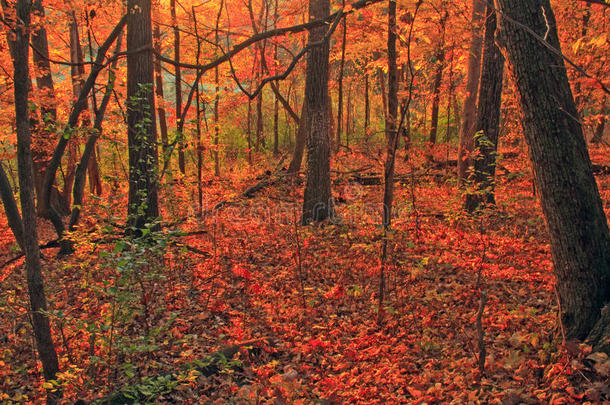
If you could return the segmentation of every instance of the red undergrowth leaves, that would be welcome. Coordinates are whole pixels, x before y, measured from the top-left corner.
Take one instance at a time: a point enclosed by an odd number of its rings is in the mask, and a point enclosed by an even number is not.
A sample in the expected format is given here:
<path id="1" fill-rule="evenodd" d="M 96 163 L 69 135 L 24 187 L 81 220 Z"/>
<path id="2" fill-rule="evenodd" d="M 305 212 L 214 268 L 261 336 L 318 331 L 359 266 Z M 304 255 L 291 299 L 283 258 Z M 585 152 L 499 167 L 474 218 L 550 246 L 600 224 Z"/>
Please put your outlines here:
<path id="1" fill-rule="evenodd" d="M 333 190 L 347 197 L 336 209 L 343 222 L 295 228 L 293 201 L 300 201 L 302 188 L 281 183 L 210 217 L 194 219 L 193 192 L 187 188 L 172 190 L 172 203 L 165 194 L 165 218 L 190 217 L 182 226 L 184 231 L 207 229 L 207 234 L 179 238 L 179 242 L 207 253 L 201 256 L 179 247 L 168 247 L 162 262 L 164 278 L 148 282 L 137 306 L 150 312 L 116 328 L 123 338 L 137 339 L 143 328 L 159 328 L 154 350 L 141 355 L 117 355 L 106 342 L 115 309 L 101 288 L 117 274 L 114 268 L 101 265 L 100 252 L 109 246 L 80 244 L 77 254 L 63 262 L 47 259 L 44 268 L 52 308 L 65 316 L 53 318 L 54 335 L 61 359 L 66 398 L 92 398 L 144 376 L 169 372 L 226 344 L 264 338 L 266 342 L 258 351 L 238 354 L 242 366 L 238 370 L 209 377 L 196 377 L 170 395 L 181 403 L 391 403 L 428 404 L 452 403 L 551 404 L 601 403 L 608 400 L 608 362 L 583 345 L 561 343 L 550 255 L 540 208 L 532 195 L 529 168 L 519 160 L 504 162 L 512 176 L 499 176 L 497 210 L 481 219 L 466 217 L 459 209 L 461 197 L 451 181 L 422 177 L 397 185 L 396 200 L 402 211 L 396 216 L 390 242 L 391 253 L 386 272 L 388 294 L 382 325 L 376 324 L 380 242 L 380 186 L 358 186 L 339 176 Z M 41 374 L 33 350 L 20 262 L 2 269 L 2 303 L 0 336 L 4 341 L 0 352 L 0 400 L 42 402 Z M 477 367 L 477 333 L 474 325 L 479 302 L 476 285 L 479 269 L 488 300 L 483 319 L 487 352 L 485 375 L 480 376 Z M 253 180 L 242 172 L 225 181 L 206 185 L 207 211 L 220 200 L 233 198 Z M 339 158 L 338 172 L 357 169 L 354 163 L 374 165 L 372 171 L 381 172 L 377 162 L 364 156 Z M 599 182 L 606 205 L 610 186 L 605 176 Z M 421 162 L 399 163 L 399 173 L 407 173 Z M 118 366 L 127 362 L 135 368 L 133 377 Z M 14 242 L 3 236 L 5 251 Z M 49 225 L 42 222 L 43 237 Z M 100 210 L 93 204 L 89 213 Z"/>

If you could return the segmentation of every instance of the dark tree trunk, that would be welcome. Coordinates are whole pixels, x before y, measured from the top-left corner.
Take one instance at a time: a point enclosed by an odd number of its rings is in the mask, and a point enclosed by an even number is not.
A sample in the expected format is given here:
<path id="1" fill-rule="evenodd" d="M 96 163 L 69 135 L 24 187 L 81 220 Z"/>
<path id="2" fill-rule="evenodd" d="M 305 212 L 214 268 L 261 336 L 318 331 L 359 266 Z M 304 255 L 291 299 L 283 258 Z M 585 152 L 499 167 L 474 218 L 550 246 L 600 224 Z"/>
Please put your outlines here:
<path id="1" fill-rule="evenodd" d="M 70 24 L 69 28 L 70 36 L 70 59 L 72 63 L 71 70 L 73 93 L 74 99 L 78 98 L 84 83 L 84 58 L 80 41 L 78 25 L 75 12 L 73 10 L 70 17 Z M 73 184 L 75 180 L 76 172 L 76 163 L 78 148 L 77 139 L 72 139 L 68 147 L 68 161 L 64 184 L 63 196 L 71 207 L 71 200 Z M 84 114 L 81 123 L 81 127 L 88 128 L 91 124 L 90 118 L 88 114 Z M 89 104 L 86 99 L 84 109 L 89 111 Z"/>
<path id="2" fill-rule="evenodd" d="M 31 3 L 27 0 L 18 0 L 16 4 L 18 24 L 14 31 L 14 88 L 17 136 L 17 153 L 21 207 L 23 218 L 23 227 L 26 231 L 23 235 L 23 244 L 27 281 L 31 310 L 31 317 L 38 353 L 42 364 L 44 376 L 47 381 L 53 380 L 59 370 L 58 360 L 52 338 L 49 320 L 47 313 L 47 306 L 38 243 L 36 217 L 34 201 L 34 186 L 32 178 L 33 169 L 32 164 L 31 141 L 28 98 L 30 80 L 28 59 L 29 53 L 29 37 L 30 11 Z M 47 403 L 56 403 L 59 394 L 48 391 Z"/>
<path id="3" fill-rule="evenodd" d="M 23 244 L 24 236 L 23 225 L 10 182 L 2 165 L 0 163 L 0 198 L 1 198 L 8 224 L 12 231 L 19 246 L 23 249 L 24 243 Z"/>
<path id="4" fill-rule="evenodd" d="M 164 96 L 163 81 L 161 61 L 157 58 L 155 58 L 155 88 L 157 99 L 157 112 L 159 119 L 160 132 L 162 145 L 162 160 L 164 163 L 168 156 L 168 130 L 166 114 L 164 103 Z M 157 52 L 161 53 L 161 32 L 158 24 L 156 24 L 154 31 L 155 48 Z"/>
<path id="5" fill-rule="evenodd" d="M 335 153 L 338 153 L 340 149 L 342 126 L 343 122 L 343 89 L 345 61 L 346 41 L 346 18 L 344 18 L 342 22 L 342 35 L 341 56 L 339 69 L 338 84 L 338 99 L 337 122 Z M 343 0 L 343 7 L 345 7 L 345 0 Z"/>
<path id="6" fill-rule="evenodd" d="M 274 103 L 274 118 L 273 122 L 274 140 L 273 150 L 274 156 L 279 156 L 279 101 L 276 95 Z M 280 87 L 279 81 L 277 85 L 279 92 L 279 85 Z"/>
<path id="7" fill-rule="evenodd" d="M 305 188 L 302 218 L 302 223 L 316 222 L 334 216 L 334 211 L 331 193 L 330 176 L 330 120 L 328 82 L 329 78 L 329 41 L 325 40 L 321 46 L 314 47 L 308 52 L 306 72 L 306 92 L 307 114 L 311 120 L 307 133 L 307 179 Z M 311 20 L 328 17 L 330 11 L 330 0 L 310 0 L 309 15 Z M 326 33 L 326 26 L 309 30 L 309 43 L 322 41 Z"/>
<path id="8" fill-rule="evenodd" d="M 479 152 L 474 161 L 473 185 L 474 190 L 466 196 L 465 208 L 468 212 L 473 212 L 482 205 L 495 205 L 494 185 L 495 181 L 496 161 L 499 131 L 504 64 L 504 58 L 495 44 L 496 14 L 492 6 L 488 4 L 486 14 L 483 61 L 479 94 L 479 98 L 476 124 L 475 147 Z"/>
<path id="9" fill-rule="evenodd" d="M 130 225 L 138 229 L 142 228 L 148 223 L 159 216 L 157 191 L 158 181 L 157 140 L 155 116 L 155 103 L 153 90 L 154 72 L 152 45 L 151 0 L 128 0 L 127 43 L 127 89 L 128 107 L 127 111 L 129 158 L 129 201 L 128 212 Z M 144 51 L 132 52 L 147 47 Z"/>
<path id="10" fill-rule="evenodd" d="M 213 141 L 214 145 L 214 160 L 215 176 L 220 176 L 220 172 L 219 145 L 220 132 L 219 123 L 219 112 L 220 96 L 219 73 L 219 69 L 217 65 L 214 70 L 215 84 L 214 116 L 214 137 Z M 221 1 L 216 19 L 215 30 L 215 39 L 216 43 L 219 43 L 219 26 L 224 2 Z"/>
<path id="11" fill-rule="evenodd" d="M 307 133 L 309 132 L 310 119 L 307 110 L 307 95 L 305 97 L 301 111 L 300 119 L 297 122 L 298 125 L 295 138 L 295 145 L 291 162 L 288 169 L 289 173 L 295 174 L 299 172 L 301 168 L 307 137 Z M 307 93 L 307 87 L 304 92 Z"/>
<path id="12" fill-rule="evenodd" d="M 585 339 L 600 318 L 602 308 L 610 299 L 610 259 L 608 226 L 588 153 L 582 128 L 577 118 L 578 114 L 568 80 L 563 59 L 543 45 L 540 40 L 502 16 L 498 25 L 498 43 L 503 49 L 522 110 L 522 123 L 535 175 L 537 189 L 549 231 L 563 325 L 567 339 Z M 560 49 L 555 18 L 549 0 L 496 0 L 496 5 L 503 14 L 531 29 L 541 37 L 547 36 L 548 43 L 556 49 Z"/>
<path id="13" fill-rule="evenodd" d="M 440 98 L 440 88 L 442 83 L 442 79 L 444 67 L 445 51 L 444 47 L 445 45 L 445 22 L 448 15 L 444 12 L 440 20 L 441 28 L 441 37 L 436 56 L 437 68 L 433 86 L 433 101 L 431 115 L 431 123 L 429 135 L 429 141 L 431 144 L 435 144 L 437 139 Z"/>
<path id="14" fill-rule="evenodd" d="M 370 112 L 369 89 L 369 76 L 367 72 L 365 72 L 365 86 L 364 95 L 365 99 L 364 100 L 365 104 L 364 109 L 365 109 L 364 128 L 364 133 L 365 139 L 368 139 L 368 134 L 370 123 Z"/>
<path id="15" fill-rule="evenodd" d="M 185 161 L 183 141 L 182 139 L 184 123 L 182 121 L 182 78 L 180 65 L 176 64 L 175 67 L 175 85 L 176 119 L 178 142 L 178 150 L 179 170 L 183 175 L 185 172 Z M 180 62 L 181 55 L 180 44 L 180 32 L 177 21 L 176 6 L 176 0 L 170 0 L 170 11 L 172 20 L 174 39 L 174 60 Z"/>
<path id="16" fill-rule="evenodd" d="M 474 128 L 476 117 L 477 93 L 479 82 L 481 68 L 482 46 L 483 41 L 482 32 L 480 26 L 485 9 L 485 3 L 481 0 L 473 0 L 473 11 L 471 20 L 472 30 L 472 36 L 469 51 L 466 90 L 466 94 L 459 137 L 458 158 L 458 179 L 464 179 L 467 174 L 468 164 L 467 159 L 474 146 Z"/>
<path id="17" fill-rule="evenodd" d="M 44 216 L 46 212 L 46 208 L 41 204 L 40 205 L 45 172 L 50 159 L 50 152 L 52 135 L 53 131 L 45 128 L 56 126 L 57 118 L 56 101 L 54 87 L 54 83 L 49 60 L 49 52 L 47 32 L 44 26 L 44 22 L 45 10 L 41 0 L 35 0 L 32 4 L 32 10 L 41 17 L 43 22 L 32 33 L 31 44 L 36 49 L 32 52 L 34 65 L 36 69 L 35 73 L 36 83 L 39 92 L 41 119 L 42 123 L 34 126 L 32 136 L 32 150 L 33 156 L 34 178 L 38 203 L 37 211 L 39 215 Z"/>

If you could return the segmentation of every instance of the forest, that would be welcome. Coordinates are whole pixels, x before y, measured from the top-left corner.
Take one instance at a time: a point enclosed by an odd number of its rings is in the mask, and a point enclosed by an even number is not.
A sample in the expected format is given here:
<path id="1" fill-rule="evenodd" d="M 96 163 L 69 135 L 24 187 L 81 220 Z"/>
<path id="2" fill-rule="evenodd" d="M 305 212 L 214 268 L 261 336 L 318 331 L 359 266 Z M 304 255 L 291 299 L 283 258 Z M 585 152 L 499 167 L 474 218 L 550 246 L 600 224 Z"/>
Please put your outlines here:
<path id="1" fill-rule="evenodd" d="M 610 237 L 607 214 L 610 209 L 610 0 L 601 0 L 69 0 L 0 0 L 0 404 L 502 404 L 610 404 Z"/>

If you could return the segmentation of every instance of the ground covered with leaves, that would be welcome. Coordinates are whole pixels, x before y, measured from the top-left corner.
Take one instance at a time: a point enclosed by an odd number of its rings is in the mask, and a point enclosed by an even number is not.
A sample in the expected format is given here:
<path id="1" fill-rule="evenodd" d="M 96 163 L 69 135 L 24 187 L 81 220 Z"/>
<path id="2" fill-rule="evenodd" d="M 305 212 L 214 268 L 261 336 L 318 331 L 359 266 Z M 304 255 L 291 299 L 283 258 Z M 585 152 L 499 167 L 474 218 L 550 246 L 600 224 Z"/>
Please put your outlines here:
<path id="1" fill-rule="evenodd" d="M 45 388 L 62 389 L 67 403 L 113 398 L 119 402 L 247 404 L 317 403 L 526 404 L 609 403 L 609 357 L 592 351 L 587 345 L 563 341 L 557 319 L 557 303 L 545 226 L 532 186 L 530 170 L 522 157 L 506 159 L 498 166 L 497 209 L 469 218 L 460 208 L 462 198 L 449 167 L 435 162 L 444 160 L 444 150 L 437 155 L 399 163 L 394 228 L 388 236 L 389 255 L 385 267 L 386 299 L 379 317 L 378 299 L 382 239 L 380 198 L 383 186 L 367 183 L 384 171 L 375 154 L 340 155 L 333 173 L 338 222 L 298 227 L 302 185 L 273 170 L 270 177 L 261 170 L 237 167 L 229 176 L 205 185 L 200 212 L 197 191 L 190 178 L 176 178 L 162 191 L 165 221 L 158 232 L 152 230 L 141 240 L 123 238 L 121 229 L 126 193 L 117 187 L 100 200 L 89 200 L 81 229 L 72 235 L 77 253 L 58 259 L 54 249 L 42 250 L 53 330 L 62 370 L 55 384 L 43 383 L 27 312 L 28 305 L 22 258 L 3 266 L 0 273 L 0 401 L 8 403 L 43 402 Z M 0 219 L 3 263 L 18 254 L 4 218 Z M 600 190 L 607 208 L 610 203 L 610 178 L 599 175 Z M 266 178 L 270 184 L 250 196 L 240 196 L 241 191 Z M 52 240 L 51 226 L 41 220 L 41 243 Z M 486 350 L 484 373 L 479 373 L 480 338 Z M 476 324 L 483 293 L 486 297 L 480 332 Z M 603 165 L 603 151 L 593 151 L 593 161 Z"/>

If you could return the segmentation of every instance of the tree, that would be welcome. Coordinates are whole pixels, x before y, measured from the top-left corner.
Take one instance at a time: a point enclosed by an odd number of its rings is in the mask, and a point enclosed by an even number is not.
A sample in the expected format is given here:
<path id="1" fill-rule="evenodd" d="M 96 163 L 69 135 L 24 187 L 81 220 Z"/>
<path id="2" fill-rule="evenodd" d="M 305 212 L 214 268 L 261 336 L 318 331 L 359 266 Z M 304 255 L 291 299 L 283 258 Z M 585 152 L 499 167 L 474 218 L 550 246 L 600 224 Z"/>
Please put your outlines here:
<path id="1" fill-rule="evenodd" d="M 458 160 L 458 178 L 463 179 L 466 177 L 468 164 L 468 156 L 473 149 L 474 139 L 474 128 L 476 117 L 476 112 L 477 90 L 479 86 L 483 39 L 480 29 L 480 25 L 485 8 L 485 4 L 480 0 L 473 0 L 473 9 L 471 23 L 472 35 L 469 50 L 467 73 L 466 94 L 459 137 Z"/>
<path id="2" fill-rule="evenodd" d="M 467 211 L 473 212 L 483 203 L 490 205 L 495 204 L 494 188 L 501 107 L 502 90 L 504 66 L 504 58 L 495 43 L 496 19 L 495 10 L 488 3 L 486 12 L 483 61 L 478 100 L 477 114 L 475 128 L 475 148 L 480 152 L 474 159 L 472 178 L 474 191 L 466 195 L 465 207 Z"/>
<path id="3" fill-rule="evenodd" d="M 561 317 L 566 338 L 585 339 L 600 320 L 602 308 L 610 301 L 610 238 L 606 219 L 578 115 L 560 49 L 555 18 L 549 0 L 495 0 L 499 10 L 498 41 L 503 50 L 522 111 L 522 124 L 534 171 L 536 185 L 548 227 L 561 310 Z"/>
<path id="4" fill-rule="evenodd" d="M 302 223 L 316 222 L 334 216 L 334 211 L 331 193 L 330 178 L 330 128 L 328 82 L 329 76 L 329 40 L 326 36 L 326 28 L 317 26 L 309 31 L 309 44 L 319 42 L 320 45 L 311 48 L 307 56 L 305 102 L 307 106 L 306 111 L 310 121 L 308 128 L 306 141 L 307 145 L 307 178 L 304 196 Z M 310 20 L 325 18 L 330 14 L 330 0 L 311 0 L 309 6 Z"/>
<path id="5" fill-rule="evenodd" d="M 14 28 L 13 56 L 14 76 L 14 94 L 17 135 L 17 153 L 21 206 L 24 232 L 22 239 L 22 245 L 25 255 L 26 276 L 30 302 L 32 323 L 38 352 L 43 368 L 43 372 L 46 380 L 54 380 L 59 368 L 59 364 L 52 337 L 47 309 L 47 305 L 38 242 L 36 216 L 34 200 L 34 190 L 30 124 L 28 98 L 30 85 L 29 70 L 29 31 L 31 2 L 27 0 L 18 0 L 16 4 L 16 14 L 18 22 Z M 55 403 L 58 394 L 49 391 L 46 403 Z"/>
<path id="6" fill-rule="evenodd" d="M 151 0 L 128 0 L 127 36 L 127 93 L 128 103 L 127 114 L 129 158 L 129 201 L 128 212 L 130 225 L 138 229 L 143 228 L 147 223 L 159 216 L 157 189 L 157 140 L 155 116 L 155 103 L 153 91 L 154 72 L 152 42 Z"/>

